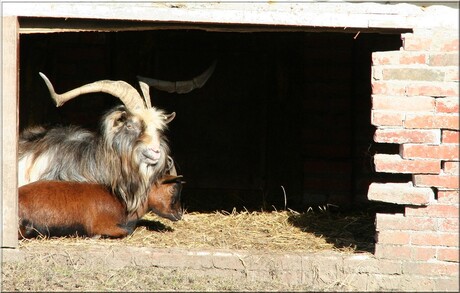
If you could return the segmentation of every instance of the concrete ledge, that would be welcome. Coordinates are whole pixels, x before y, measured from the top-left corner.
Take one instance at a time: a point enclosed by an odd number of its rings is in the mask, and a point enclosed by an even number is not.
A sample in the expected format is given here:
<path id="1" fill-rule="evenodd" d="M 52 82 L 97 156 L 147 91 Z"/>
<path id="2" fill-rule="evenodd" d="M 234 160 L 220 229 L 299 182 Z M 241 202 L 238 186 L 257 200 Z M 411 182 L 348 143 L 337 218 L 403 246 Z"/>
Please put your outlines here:
<path id="1" fill-rule="evenodd" d="M 356 254 L 341 253 L 333 251 L 321 252 L 281 253 L 249 251 L 206 250 L 170 248 L 166 249 L 143 247 L 100 245 L 79 245 L 62 247 L 46 245 L 29 249 L 2 249 L 2 262 L 16 262 L 27 261 L 37 257 L 45 257 L 60 263 L 71 261 L 73 265 L 102 266 L 117 269 L 137 266 L 162 268 L 169 269 L 173 268 L 187 270 L 204 275 L 261 282 L 275 280 L 291 285 L 305 285 L 326 290 L 341 290 L 374 291 L 390 290 L 429 291 L 458 291 L 458 282 L 455 275 L 451 278 L 438 276 L 431 277 L 403 274 L 401 267 L 403 262 L 399 261 L 377 259 L 374 255 L 368 253 Z"/>

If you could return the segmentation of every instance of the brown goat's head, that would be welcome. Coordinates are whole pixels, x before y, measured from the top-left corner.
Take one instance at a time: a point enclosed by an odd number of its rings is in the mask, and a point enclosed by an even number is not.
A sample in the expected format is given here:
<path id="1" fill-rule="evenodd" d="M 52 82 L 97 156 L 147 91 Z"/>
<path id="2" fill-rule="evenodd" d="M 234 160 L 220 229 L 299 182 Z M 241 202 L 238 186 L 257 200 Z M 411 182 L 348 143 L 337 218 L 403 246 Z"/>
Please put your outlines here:
<path id="1" fill-rule="evenodd" d="M 182 179 L 182 176 L 165 175 L 162 179 L 160 183 L 152 187 L 148 199 L 148 209 L 160 216 L 168 219 L 172 221 L 176 221 L 181 219 L 183 214 L 181 199 L 182 184 L 185 183 Z"/>

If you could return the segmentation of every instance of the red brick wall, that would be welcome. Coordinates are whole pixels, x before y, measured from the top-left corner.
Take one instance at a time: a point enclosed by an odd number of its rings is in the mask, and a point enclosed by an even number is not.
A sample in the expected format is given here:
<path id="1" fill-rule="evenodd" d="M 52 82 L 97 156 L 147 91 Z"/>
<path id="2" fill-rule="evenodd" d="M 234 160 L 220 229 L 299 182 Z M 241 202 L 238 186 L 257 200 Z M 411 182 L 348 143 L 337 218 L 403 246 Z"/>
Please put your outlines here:
<path id="1" fill-rule="evenodd" d="M 373 53 L 372 82 L 373 87 L 371 121 L 377 128 L 374 135 L 374 142 L 400 144 L 399 154 L 375 154 L 374 159 L 376 172 L 412 174 L 412 181 L 405 183 L 372 183 L 369 188 L 368 199 L 405 205 L 405 214 L 377 214 L 376 219 L 377 241 L 375 255 L 382 259 L 400 260 L 404 271 L 409 274 L 450 277 L 458 275 L 459 263 L 459 67 L 459 40 L 456 32 L 438 31 L 416 31 L 402 35 L 403 45 L 400 51 L 377 52 Z"/>

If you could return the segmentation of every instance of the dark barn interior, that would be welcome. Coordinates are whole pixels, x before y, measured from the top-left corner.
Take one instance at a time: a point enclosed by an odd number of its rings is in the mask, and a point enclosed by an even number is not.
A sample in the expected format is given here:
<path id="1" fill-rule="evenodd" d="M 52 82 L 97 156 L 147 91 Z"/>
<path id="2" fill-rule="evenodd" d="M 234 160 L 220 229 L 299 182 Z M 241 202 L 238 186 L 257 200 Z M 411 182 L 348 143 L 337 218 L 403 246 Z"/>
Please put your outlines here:
<path id="1" fill-rule="evenodd" d="M 178 113 L 167 133 L 179 173 L 184 175 L 186 182 L 183 193 L 183 200 L 188 211 L 229 210 L 233 208 L 262 209 L 288 207 L 295 210 L 304 210 L 311 206 L 323 204 L 348 205 L 367 201 L 366 193 L 370 182 L 406 182 L 412 179 L 404 175 L 374 173 L 372 158 L 375 153 L 398 153 L 398 145 L 373 143 L 374 128 L 370 122 L 371 98 L 371 53 L 375 51 L 400 50 L 401 44 L 400 34 L 317 32 L 215 32 L 200 30 L 177 29 L 121 32 L 87 32 L 20 35 L 20 129 L 37 124 L 75 124 L 92 129 L 97 129 L 99 119 L 106 110 L 119 102 L 116 98 L 105 94 L 93 94 L 82 96 L 56 109 L 38 72 L 43 72 L 49 77 L 58 93 L 101 79 L 124 80 L 137 87 L 136 75 L 168 80 L 187 80 L 204 71 L 213 61 L 218 60 L 215 72 L 204 86 L 187 94 L 172 94 L 151 89 L 152 103 L 157 107 Z"/>

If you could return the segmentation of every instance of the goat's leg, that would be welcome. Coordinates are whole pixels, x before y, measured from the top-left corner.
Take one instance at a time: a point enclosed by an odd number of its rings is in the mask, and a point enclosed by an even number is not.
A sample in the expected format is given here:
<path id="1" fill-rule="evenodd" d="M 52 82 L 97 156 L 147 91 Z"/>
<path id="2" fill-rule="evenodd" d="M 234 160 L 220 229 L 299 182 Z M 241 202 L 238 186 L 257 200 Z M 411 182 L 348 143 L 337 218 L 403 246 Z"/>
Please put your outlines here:
<path id="1" fill-rule="evenodd" d="M 92 235 L 94 236 L 98 236 L 112 238 L 122 238 L 126 237 L 129 233 L 130 232 L 126 229 L 120 226 L 117 221 L 100 221 L 94 225 L 92 231 Z"/>

